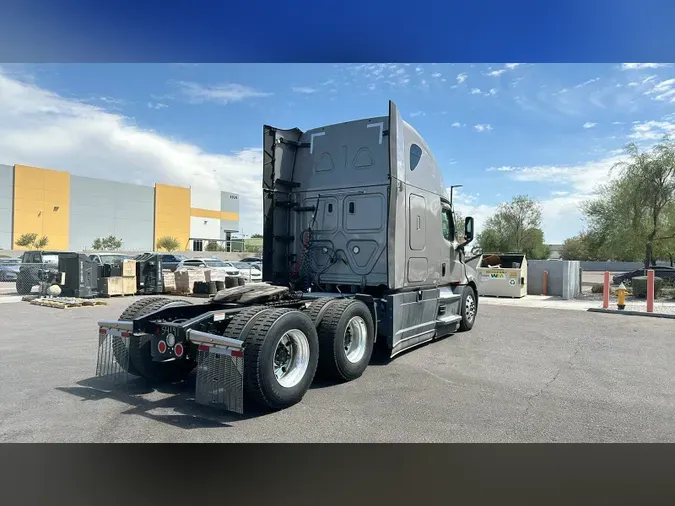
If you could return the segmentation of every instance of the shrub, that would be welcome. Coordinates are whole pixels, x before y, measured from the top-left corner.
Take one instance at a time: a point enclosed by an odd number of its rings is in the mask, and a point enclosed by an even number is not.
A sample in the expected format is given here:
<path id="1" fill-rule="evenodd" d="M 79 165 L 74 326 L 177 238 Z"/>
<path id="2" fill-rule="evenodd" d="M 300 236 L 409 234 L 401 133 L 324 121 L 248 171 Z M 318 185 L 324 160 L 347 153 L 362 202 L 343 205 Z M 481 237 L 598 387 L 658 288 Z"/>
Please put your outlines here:
<path id="1" fill-rule="evenodd" d="M 647 276 L 632 277 L 632 292 L 635 297 L 647 297 Z M 664 279 L 655 276 L 654 281 L 654 297 L 658 297 L 660 295 L 664 285 Z"/>
<path id="2" fill-rule="evenodd" d="M 591 286 L 591 292 L 595 294 L 602 293 L 603 293 L 604 289 L 604 284 L 602 283 L 597 283 Z"/>

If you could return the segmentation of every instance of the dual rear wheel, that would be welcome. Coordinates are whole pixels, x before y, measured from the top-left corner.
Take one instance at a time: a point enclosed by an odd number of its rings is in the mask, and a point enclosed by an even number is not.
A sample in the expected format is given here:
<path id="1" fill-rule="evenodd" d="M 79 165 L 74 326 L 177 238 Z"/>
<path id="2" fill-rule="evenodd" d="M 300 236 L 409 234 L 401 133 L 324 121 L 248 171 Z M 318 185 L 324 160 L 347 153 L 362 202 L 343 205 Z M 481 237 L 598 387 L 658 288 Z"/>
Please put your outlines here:
<path id="1" fill-rule="evenodd" d="M 344 382 L 354 380 L 362 375 L 371 358 L 375 337 L 374 322 L 369 308 L 361 301 L 354 299 L 318 299 L 303 311 L 292 309 L 277 309 L 264 306 L 249 307 L 236 315 L 227 326 L 224 336 L 245 341 L 243 390 L 249 399 L 264 407 L 275 410 L 283 409 L 299 402 L 310 387 L 316 375 L 329 380 Z M 166 362 L 153 362 L 150 349 L 150 337 L 135 336 L 132 338 L 113 342 L 113 350 L 119 363 L 127 364 L 128 372 L 153 381 L 179 381 L 187 377 L 197 364 L 188 358 Z M 133 304 L 120 316 L 121 320 L 132 320 L 173 304 L 188 304 L 186 302 L 159 297 L 139 300 Z"/>
<path id="2" fill-rule="evenodd" d="M 369 309 L 363 302 L 352 299 L 320 299 L 311 304 L 305 311 L 286 309 L 252 308 L 235 317 L 228 326 L 225 335 L 245 342 L 244 361 L 244 389 L 247 397 L 262 406 L 274 410 L 283 409 L 299 402 L 310 387 L 316 375 L 332 380 L 349 381 L 360 377 L 370 361 L 374 340 L 374 326 Z"/>

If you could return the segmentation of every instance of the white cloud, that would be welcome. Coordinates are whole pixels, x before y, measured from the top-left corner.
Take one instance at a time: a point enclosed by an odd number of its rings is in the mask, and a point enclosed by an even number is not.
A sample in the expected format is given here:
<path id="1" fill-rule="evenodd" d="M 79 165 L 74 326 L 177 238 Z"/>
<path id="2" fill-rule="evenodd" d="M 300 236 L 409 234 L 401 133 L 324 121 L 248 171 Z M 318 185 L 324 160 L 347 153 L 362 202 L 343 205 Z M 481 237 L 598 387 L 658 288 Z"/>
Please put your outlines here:
<path id="1" fill-rule="evenodd" d="M 209 101 L 225 104 L 242 101 L 251 98 L 261 98 L 273 95 L 272 93 L 259 91 L 244 85 L 233 83 L 219 85 L 207 86 L 192 82 L 180 81 L 176 83 L 179 87 L 182 93 L 193 103 L 201 103 Z"/>
<path id="2" fill-rule="evenodd" d="M 493 129 L 493 127 L 489 124 L 476 124 L 475 126 L 474 124 L 474 129 L 479 132 L 492 131 Z"/>
<path id="3" fill-rule="evenodd" d="M 575 88 L 579 88 L 584 87 L 600 80 L 599 76 L 598 78 L 596 78 L 590 79 L 586 81 L 575 86 Z"/>
<path id="4" fill-rule="evenodd" d="M 157 110 L 163 109 L 168 107 L 168 105 L 160 102 L 155 103 L 151 102 L 150 102 L 147 104 L 148 108 L 149 108 Z"/>
<path id="5" fill-rule="evenodd" d="M 455 188 L 453 191 L 453 205 L 456 211 L 459 211 L 464 217 L 471 216 L 474 218 L 475 235 L 481 232 L 484 224 L 487 219 L 495 213 L 497 206 L 493 205 L 479 204 L 477 201 L 477 195 L 462 192 L 461 189 Z M 448 196 L 450 195 L 450 187 L 446 189 Z"/>
<path id="6" fill-rule="evenodd" d="M 410 113 L 411 118 L 412 117 L 425 116 L 426 114 L 425 112 L 421 111 L 417 111 Z"/>
<path id="7" fill-rule="evenodd" d="M 511 71 L 523 64 L 517 63 L 506 63 L 503 68 L 491 71 L 486 73 L 485 75 L 493 77 L 498 77 L 507 72 L 507 71 Z"/>
<path id="8" fill-rule="evenodd" d="M 316 89 L 309 87 L 291 87 L 292 91 L 297 93 L 306 94 L 312 94 L 316 92 Z"/>
<path id="9" fill-rule="evenodd" d="M 451 126 L 455 128 L 459 128 L 462 127 L 462 126 L 463 125 L 458 122 L 454 122 Z"/>
<path id="10" fill-rule="evenodd" d="M 442 74 L 437 72 L 437 73 L 432 74 L 432 77 L 437 78 L 438 78 L 442 76 Z"/>
<path id="11" fill-rule="evenodd" d="M 584 224 L 580 206 L 584 201 L 593 198 L 593 192 L 598 185 L 605 182 L 612 176 L 611 168 L 624 158 L 620 155 L 614 155 L 597 160 L 571 165 L 549 165 L 516 167 L 510 166 L 494 167 L 486 170 L 502 172 L 509 178 L 523 183 L 542 183 L 548 185 L 554 184 L 569 187 L 569 190 L 557 190 L 552 192 L 552 197 L 540 200 L 542 211 L 542 227 L 544 231 L 546 241 L 556 243 L 574 235 L 583 229 Z"/>
<path id="12" fill-rule="evenodd" d="M 476 95 L 481 94 L 481 90 L 478 88 L 473 88 L 470 93 L 473 95 Z"/>
<path id="13" fill-rule="evenodd" d="M 186 186 L 217 188 L 237 192 L 240 196 L 241 225 L 249 232 L 262 231 L 261 148 L 246 149 L 230 154 L 225 154 L 205 151 L 196 145 L 167 137 L 136 125 L 128 118 L 100 107 L 64 97 L 35 85 L 9 77 L 0 69 L 0 163 L 28 165 L 69 171 L 73 174 L 150 185 L 156 182 Z"/>
<path id="14" fill-rule="evenodd" d="M 645 92 L 645 95 L 650 95 L 654 100 L 675 102 L 675 79 L 671 78 L 657 83 L 649 90 Z"/>
<path id="15" fill-rule="evenodd" d="M 461 73 L 456 76 L 456 79 L 459 84 L 460 84 L 464 82 L 468 77 L 468 74 L 464 73 Z"/>
<path id="16" fill-rule="evenodd" d="M 583 128 L 587 129 L 594 128 L 597 124 L 598 123 L 591 122 L 587 122 L 583 124 Z"/>
<path id="17" fill-rule="evenodd" d="M 623 63 L 621 67 L 623 71 L 624 70 L 632 70 L 651 69 L 660 68 L 669 66 L 669 64 L 663 63 Z"/>
<path id="18" fill-rule="evenodd" d="M 668 121 L 662 121 L 650 120 L 652 121 L 640 122 L 633 122 L 632 131 L 629 137 L 634 140 L 639 141 L 652 141 L 660 140 L 665 135 L 675 135 L 675 123 Z"/>
<path id="19" fill-rule="evenodd" d="M 492 88 L 487 92 L 484 94 L 487 96 L 493 96 L 497 94 L 497 89 L 493 88 Z"/>

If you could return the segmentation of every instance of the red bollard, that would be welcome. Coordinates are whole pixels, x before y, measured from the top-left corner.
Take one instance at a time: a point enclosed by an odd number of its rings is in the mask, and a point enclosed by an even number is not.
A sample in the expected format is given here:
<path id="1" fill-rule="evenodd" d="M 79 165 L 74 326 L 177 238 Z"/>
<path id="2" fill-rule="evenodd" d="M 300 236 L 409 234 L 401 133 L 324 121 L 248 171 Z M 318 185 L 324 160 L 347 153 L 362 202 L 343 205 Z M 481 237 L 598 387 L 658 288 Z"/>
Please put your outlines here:
<path id="1" fill-rule="evenodd" d="M 647 312 L 652 313 L 654 310 L 654 292 L 655 285 L 654 274 L 654 270 L 648 270 L 647 273 Z"/>
<path id="2" fill-rule="evenodd" d="M 544 271 L 543 273 L 542 290 L 542 295 L 547 295 L 548 283 L 548 271 Z"/>
<path id="3" fill-rule="evenodd" d="M 608 309 L 609 305 L 610 291 L 610 275 L 609 271 L 605 271 L 604 274 L 603 298 L 603 309 Z"/>

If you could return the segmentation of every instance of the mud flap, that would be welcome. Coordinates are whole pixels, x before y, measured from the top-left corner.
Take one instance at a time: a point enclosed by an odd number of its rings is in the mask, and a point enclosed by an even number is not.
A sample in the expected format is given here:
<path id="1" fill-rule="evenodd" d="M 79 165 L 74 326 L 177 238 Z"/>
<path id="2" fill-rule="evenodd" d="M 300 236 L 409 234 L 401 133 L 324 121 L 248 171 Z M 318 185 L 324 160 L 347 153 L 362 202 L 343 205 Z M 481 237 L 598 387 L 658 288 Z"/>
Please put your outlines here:
<path id="1" fill-rule="evenodd" d="M 129 355 L 128 351 L 130 338 L 130 333 L 118 329 L 108 328 L 99 328 L 98 352 L 95 376 L 101 379 L 112 386 L 126 385 L 129 378 Z"/>
<path id="2" fill-rule="evenodd" d="M 243 352 L 215 346 L 200 345 L 198 353 L 195 401 L 199 404 L 238 413 L 243 415 L 243 379 L 244 361 Z"/>

